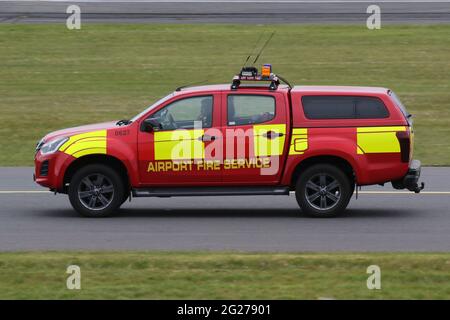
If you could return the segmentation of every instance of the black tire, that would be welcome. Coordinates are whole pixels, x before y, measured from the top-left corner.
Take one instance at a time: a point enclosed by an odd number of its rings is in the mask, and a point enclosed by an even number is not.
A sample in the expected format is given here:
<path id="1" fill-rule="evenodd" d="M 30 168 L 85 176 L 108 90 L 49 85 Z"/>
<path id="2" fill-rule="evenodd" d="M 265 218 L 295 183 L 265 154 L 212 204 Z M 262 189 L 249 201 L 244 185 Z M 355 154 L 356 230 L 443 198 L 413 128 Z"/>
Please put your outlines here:
<path id="1" fill-rule="evenodd" d="M 354 194 L 356 186 L 354 181 L 351 181 L 351 190 L 350 192 L 351 194 L 350 199 L 353 194 Z"/>
<path id="2" fill-rule="evenodd" d="M 123 182 L 120 175 L 111 168 L 105 165 L 99 165 L 93 164 L 80 168 L 72 177 L 69 187 L 68 193 L 71 204 L 76 211 L 83 216 L 88 217 L 106 217 L 111 215 L 120 207 L 124 200 L 125 191 Z"/>
<path id="3" fill-rule="evenodd" d="M 333 217 L 342 213 L 346 208 L 352 195 L 352 183 L 349 178 L 342 170 L 335 166 L 328 164 L 317 164 L 306 169 L 299 177 L 297 181 L 295 194 L 298 203 L 303 212 L 308 215 L 314 217 Z"/>

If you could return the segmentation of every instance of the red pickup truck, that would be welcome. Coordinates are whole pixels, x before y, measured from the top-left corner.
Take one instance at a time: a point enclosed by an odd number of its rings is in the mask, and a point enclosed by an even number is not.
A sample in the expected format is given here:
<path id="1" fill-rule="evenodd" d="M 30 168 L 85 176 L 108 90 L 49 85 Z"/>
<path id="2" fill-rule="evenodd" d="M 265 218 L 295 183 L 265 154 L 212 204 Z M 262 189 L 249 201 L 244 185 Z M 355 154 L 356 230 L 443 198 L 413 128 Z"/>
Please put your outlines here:
<path id="1" fill-rule="evenodd" d="M 183 87 L 161 99 L 130 120 L 124 120 L 65 129 L 48 134 L 37 145 L 35 159 L 35 182 L 56 192 L 68 194 L 72 207 L 85 217 L 103 217 L 112 214 L 130 197 L 144 197 L 254 195 L 289 195 L 293 190 L 303 213 L 320 218 L 334 216 L 344 211 L 356 187 L 391 182 L 394 187 L 419 192 L 424 187 L 418 185 L 421 166 L 419 160 L 412 160 L 413 133 L 410 115 L 393 92 L 387 88 L 367 87 L 312 86 L 291 86 L 272 73 L 268 76 L 254 75 L 249 76 L 242 73 L 233 79 L 232 84 Z"/>

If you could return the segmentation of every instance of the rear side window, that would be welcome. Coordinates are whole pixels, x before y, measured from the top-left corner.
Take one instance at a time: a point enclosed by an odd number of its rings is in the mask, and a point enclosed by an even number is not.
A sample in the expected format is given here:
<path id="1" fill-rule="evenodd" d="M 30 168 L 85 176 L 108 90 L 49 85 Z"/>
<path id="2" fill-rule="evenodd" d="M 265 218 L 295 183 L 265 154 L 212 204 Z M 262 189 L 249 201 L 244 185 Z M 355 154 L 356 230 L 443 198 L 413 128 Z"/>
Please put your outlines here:
<path id="1" fill-rule="evenodd" d="M 303 106 L 306 117 L 310 119 L 340 119 L 355 118 L 354 101 L 353 97 L 337 96 L 304 96 L 302 99 Z"/>
<path id="2" fill-rule="evenodd" d="M 373 97 L 351 96 L 302 96 L 302 101 L 304 112 L 307 118 L 312 119 L 364 119 L 385 118 L 389 116 L 388 110 L 380 98 Z"/>
<path id="3" fill-rule="evenodd" d="M 355 102 L 356 112 L 356 118 L 365 119 L 381 118 L 385 118 L 389 116 L 388 110 L 384 104 L 379 98 L 371 97 L 358 97 Z"/>

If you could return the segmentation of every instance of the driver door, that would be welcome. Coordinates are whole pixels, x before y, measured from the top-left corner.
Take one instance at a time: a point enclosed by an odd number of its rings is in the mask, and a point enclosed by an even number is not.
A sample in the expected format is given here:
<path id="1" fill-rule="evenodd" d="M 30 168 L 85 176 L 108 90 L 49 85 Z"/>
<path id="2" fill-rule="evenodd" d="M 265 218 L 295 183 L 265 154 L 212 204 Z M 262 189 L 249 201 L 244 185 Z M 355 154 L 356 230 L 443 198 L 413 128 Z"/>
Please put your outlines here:
<path id="1" fill-rule="evenodd" d="M 203 95 L 191 95 L 177 96 L 146 116 L 142 120 L 151 118 L 155 125 L 152 133 L 140 130 L 138 137 L 138 146 L 140 181 L 143 186 L 165 186 L 191 186 L 215 183 L 221 183 L 221 170 L 205 157 L 205 148 L 216 139 L 221 139 L 219 134 L 215 134 L 220 126 L 220 97 L 218 93 Z"/>

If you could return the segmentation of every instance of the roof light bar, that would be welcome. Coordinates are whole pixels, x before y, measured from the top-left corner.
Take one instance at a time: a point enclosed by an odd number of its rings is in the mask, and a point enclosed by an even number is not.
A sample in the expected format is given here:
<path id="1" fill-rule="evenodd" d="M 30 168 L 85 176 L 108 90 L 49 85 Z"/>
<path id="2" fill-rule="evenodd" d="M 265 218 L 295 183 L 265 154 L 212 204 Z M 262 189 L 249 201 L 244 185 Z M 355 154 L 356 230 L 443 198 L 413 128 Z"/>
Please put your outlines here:
<path id="1" fill-rule="evenodd" d="M 233 90 L 237 90 L 243 81 L 260 82 L 270 82 L 268 86 L 269 90 L 276 90 L 280 83 L 278 76 L 271 72 L 273 67 L 269 64 L 263 66 L 261 74 L 258 74 L 258 71 L 256 67 L 244 67 L 239 74 L 234 76 L 232 80 L 231 89 Z"/>

